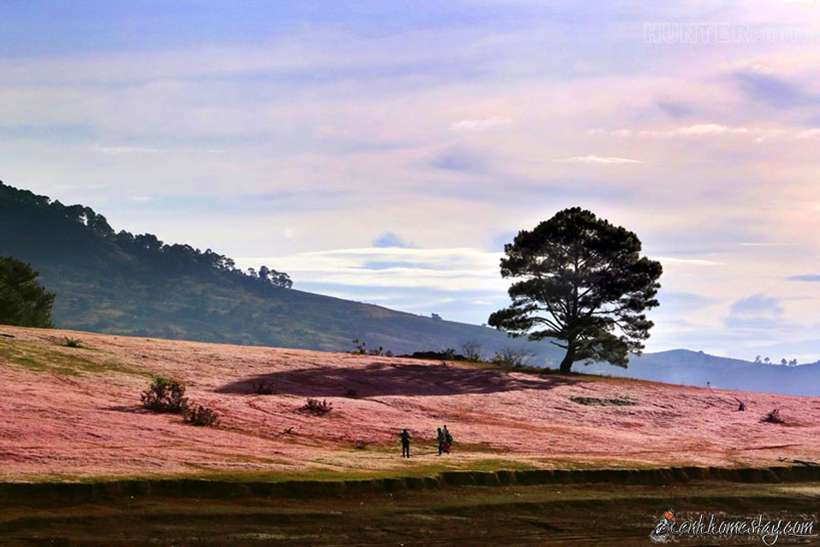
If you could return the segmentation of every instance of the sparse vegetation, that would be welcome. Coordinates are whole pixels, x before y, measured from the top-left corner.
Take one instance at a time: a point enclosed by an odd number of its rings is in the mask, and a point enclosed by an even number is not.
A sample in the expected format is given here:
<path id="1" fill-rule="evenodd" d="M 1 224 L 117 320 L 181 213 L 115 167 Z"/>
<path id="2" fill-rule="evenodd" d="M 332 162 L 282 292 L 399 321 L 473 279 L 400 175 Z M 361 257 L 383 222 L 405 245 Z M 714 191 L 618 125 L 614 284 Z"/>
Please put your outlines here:
<path id="1" fill-rule="evenodd" d="M 65 337 L 65 338 L 62 345 L 66 347 L 73 348 L 81 348 L 82 346 L 81 342 L 79 339 L 70 337 Z"/>
<path id="2" fill-rule="evenodd" d="M 177 381 L 161 377 L 156 377 L 148 389 L 141 394 L 141 399 L 143 407 L 154 412 L 171 413 L 177 414 L 185 412 L 188 407 L 188 400 L 185 396 L 185 386 Z"/>
<path id="3" fill-rule="evenodd" d="M 482 348 L 480 344 L 476 342 L 471 341 L 463 344 L 462 347 L 462 353 L 466 360 L 476 362 L 481 362 L 482 358 Z"/>
<path id="4" fill-rule="evenodd" d="M 775 408 L 767 413 L 761 421 L 766 423 L 781 424 L 785 424 L 786 420 L 780 415 L 780 408 Z"/>
<path id="5" fill-rule="evenodd" d="M 389 356 L 388 357 L 394 356 L 391 351 L 385 351 L 381 345 L 376 349 L 368 349 L 365 341 L 358 338 L 356 338 L 352 340 L 353 345 L 354 343 L 355 349 L 351 353 L 355 355 Z"/>
<path id="6" fill-rule="evenodd" d="M 302 411 L 317 416 L 323 416 L 331 412 L 333 408 L 333 405 L 325 400 L 318 401 L 318 399 L 308 398 L 305 405 L 299 409 Z"/>
<path id="7" fill-rule="evenodd" d="M 253 382 L 251 386 L 253 393 L 260 395 L 272 395 L 275 391 L 273 383 L 268 381 L 262 380 L 258 380 Z"/>
<path id="8" fill-rule="evenodd" d="M 196 404 L 186 408 L 184 412 L 184 422 L 196 426 L 213 426 L 218 425 L 219 417 L 217 413 L 210 408 L 200 404 Z"/>
<path id="9" fill-rule="evenodd" d="M 494 354 L 491 361 L 492 363 L 503 367 L 516 368 L 527 366 L 532 355 L 526 351 L 513 349 L 514 348 L 504 348 Z"/>
<path id="10" fill-rule="evenodd" d="M 619 398 L 601 398 L 589 397 L 571 396 L 570 400 L 581 405 L 592 406 L 635 406 L 637 403 L 627 398 L 617 397 Z"/>
<path id="11" fill-rule="evenodd" d="M 350 388 L 351 389 L 347 389 L 345 393 L 345 397 L 350 398 L 358 398 L 359 396 L 358 392 L 354 389 Z"/>
<path id="12" fill-rule="evenodd" d="M 352 340 L 355 348 L 351 353 L 357 355 L 364 355 L 368 354 L 366 342 L 357 338 L 356 338 Z"/>

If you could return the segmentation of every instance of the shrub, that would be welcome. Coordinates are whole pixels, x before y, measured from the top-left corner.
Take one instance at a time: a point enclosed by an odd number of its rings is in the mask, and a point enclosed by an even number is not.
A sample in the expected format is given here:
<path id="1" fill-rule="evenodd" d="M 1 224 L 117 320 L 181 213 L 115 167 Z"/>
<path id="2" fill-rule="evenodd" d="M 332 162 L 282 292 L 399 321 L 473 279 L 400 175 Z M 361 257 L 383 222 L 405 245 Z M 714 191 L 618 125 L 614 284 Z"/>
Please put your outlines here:
<path id="1" fill-rule="evenodd" d="M 762 420 L 762 422 L 772 423 L 779 424 L 786 424 L 785 419 L 780 415 L 779 408 L 775 408 L 766 414 L 766 415 Z"/>
<path id="2" fill-rule="evenodd" d="M 350 398 L 358 398 L 359 396 L 358 392 L 354 389 L 347 389 L 345 393 L 345 397 Z"/>
<path id="3" fill-rule="evenodd" d="M 272 382 L 260 380 L 253 382 L 252 387 L 253 393 L 261 395 L 270 395 L 274 393 L 274 387 Z"/>
<path id="4" fill-rule="evenodd" d="M 141 399 L 143 407 L 149 410 L 156 412 L 174 413 L 176 414 L 184 412 L 188 405 L 188 401 L 185 395 L 185 386 L 177 381 L 161 377 L 156 377 L 148 389 L 141 394 Z"/>
<path id="5" fill-rule="evenodd" d="M 366 342 L 357 338 L 352 340 L 353 345 L 354 343 L 355 349 L 351 353 L 358 355 L 365 355 L 368 353 L 367 346 Z"/>
<path id="6" fill-rule="evenodd" d="M 218 424 L 219 420 L 218 414 L 213 410 L 205 406 L 197 404 L 191 407 L 186 408 L 184 415 L 184 422 L 196 426 L 214 426 Z"/>
<path id="7" fill-rule="evenodd" d="M 500 366 L 511 367 L 515 368 L 525 366 L 532 355 L 526 351 L 509 348 L 505 348 L 496 352 L 492 359 L 492 363 Z"/>
<path id="8" fill-rule="evenodd" d="M 65 347 L 74 348 L 81 348 L 82 346 L 81 342 L 78 338 L 65 337 L 64 341 L 62 345 Z"/>
<path id="9" fill-rule="evenodd" d="M 476 342 L 468 342 L 462 345 L 462 349 L 463 355 L 466 360 L 474 362 L 480 362 L 482 358 L 481 345 Z"/>
<path id="10" fill-rule="evenodd" d="M 308 398 L 305 405 L 299 409 L 303 411 L 317 416 L 322 416 L 327 414 L 332 411 L 332 404 L 324 400 L 320 401 L 317 399 Z"/>
<path id="11" fill-rule="evenodd" d="M 376 349 L 368 349 L 365 341 L 358 338 L 352 340 L 353 345 L 354 343 L 355 349 L 351 353 L 355 355 L 388 356 L 392 356 L 392 352 L 388 351 L 386 353 L 384 349 L 381 345 Z"/>
<path id="12" fill-rule="evenodd" d="M 354 443 L 354 448 L 358 450 L 365 450 L 367 447 L 367 443 L 364 441 L 360 440 L 356 440 Z"/>

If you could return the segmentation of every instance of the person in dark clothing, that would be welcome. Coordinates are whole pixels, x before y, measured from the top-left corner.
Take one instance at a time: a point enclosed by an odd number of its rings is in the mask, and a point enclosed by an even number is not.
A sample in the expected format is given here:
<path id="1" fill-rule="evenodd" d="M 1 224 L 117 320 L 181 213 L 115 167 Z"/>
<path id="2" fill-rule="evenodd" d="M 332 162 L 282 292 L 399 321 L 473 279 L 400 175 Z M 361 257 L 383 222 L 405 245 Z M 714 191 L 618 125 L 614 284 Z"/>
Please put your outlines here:
<path id="1" fill-rule="evenodd" d="M 444 439 L 443 450 L 445 453 L 449 453 L 453 442 L 453 438 L 448 429 L 446 425 L 444 425 L 442 431 Z"/>
<path id="2" fill-rule="evenodd" d="M 440 457 L 443 452 L 446 439 L 444 433 L 440 427 L 436 429 L 437 431 L 438 454 Z"/>
<path id="3" fill-rule="evenodd" d="M 402 449 L 402 457 L 410 458 L 410 441 L 411 437 L 407 429 L 403 429 L 399 436 L 401 441 Z"/>

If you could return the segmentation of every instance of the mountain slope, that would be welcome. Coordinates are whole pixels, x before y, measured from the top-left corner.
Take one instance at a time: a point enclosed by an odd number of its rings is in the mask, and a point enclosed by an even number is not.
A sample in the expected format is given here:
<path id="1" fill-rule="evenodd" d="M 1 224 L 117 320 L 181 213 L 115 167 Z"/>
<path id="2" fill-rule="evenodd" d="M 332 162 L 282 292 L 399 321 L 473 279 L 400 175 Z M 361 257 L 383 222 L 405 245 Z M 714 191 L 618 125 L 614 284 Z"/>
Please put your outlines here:
<path id="1" fill-rule="evenodd" d="M 512 340 L 492 329 L 423 317 L 366 304 L 278 287 L 264 279 L 238 271 L 231 260 L 210 250 L 203 252 L 186 245 L 165 245 L 151 234 L 135 235 L 123 231 L 116 233 L 101 214 L 81 205 L 69 206 L 0 183 L 0 253 L 29 262 L 39 271 L 44 285 L 57 295 L 53 316 L 58 327 L 101 332 L 181 339 L 341 351 L 352 349 L 352 338 L 364 339 L 371 348 L 380 346 L 397 353 L 461 347 L 466 342 L 479 343 L 487 354 L 505 347 L 526 348 L 548 362 L 558 357 L 553 346 Z"/>
<path id="2" fill-rule="evenodd" d="M 648 354 L 631 358 L 628 370 L 601 364 L 577 367 L 580 371 L 592 373 L 695 386 L 710 386 L 715 388 L 778 393 L 796 395 L 820 395 L 820 363 L 808 364 L 792 367 L 788 366 L 757 364 L 746 361 L 710 355 L 704 353 L 681 349 Z"/>

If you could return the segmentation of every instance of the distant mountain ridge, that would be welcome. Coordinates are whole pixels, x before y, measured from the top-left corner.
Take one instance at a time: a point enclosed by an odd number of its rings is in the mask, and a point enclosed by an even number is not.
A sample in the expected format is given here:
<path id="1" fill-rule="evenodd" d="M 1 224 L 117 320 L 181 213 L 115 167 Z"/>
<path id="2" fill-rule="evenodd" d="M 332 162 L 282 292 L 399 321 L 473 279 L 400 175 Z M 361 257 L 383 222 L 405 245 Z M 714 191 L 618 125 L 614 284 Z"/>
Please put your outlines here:
<path id="1" fill-rule="evenodd" d="M 42 284 L 57 294 L 54 313 L 56 327 L 115 334 L 338 351 L 352 350 L 354 337 L 365 341 L 371 349 L 380 347 L 397 353 L 454 348 L 458 350 L 467 342 L 478 343 L 487 354 L 507 347 L 525 348 L 547 363 L 558 357 L 556 347 L 516 340 L 489 328 L 428 318 L 367 304 L 284 288 L 283 274 L 274 270 L 264 279 L 237 270 L 232 260 L 209 249 L 203 252 L 186 245 L 167 245 L 151 234 L 134 235 L 124 231 L 114 232 L 104 216 L 83 205 L 66 206 L 57 201 L 0 183 L 0 256 L 7 255 L 29 262 L 41 273 Z"/>
<path id="2" fill-rule="evenodd" d="M 742 360 L 716 356 L 684 349 L 679 349 L 662 352 L 650 353 L 631 358 L 628 370 L 603 364 L 596 364 L 576 367 L 578 371 L 677 384 L 749 391 L 816 396 L 820 395 L 820 362 L 793 366 L 759 364 Z"/>

